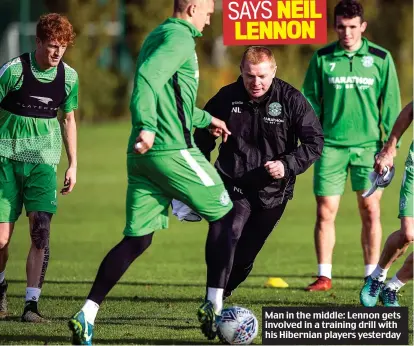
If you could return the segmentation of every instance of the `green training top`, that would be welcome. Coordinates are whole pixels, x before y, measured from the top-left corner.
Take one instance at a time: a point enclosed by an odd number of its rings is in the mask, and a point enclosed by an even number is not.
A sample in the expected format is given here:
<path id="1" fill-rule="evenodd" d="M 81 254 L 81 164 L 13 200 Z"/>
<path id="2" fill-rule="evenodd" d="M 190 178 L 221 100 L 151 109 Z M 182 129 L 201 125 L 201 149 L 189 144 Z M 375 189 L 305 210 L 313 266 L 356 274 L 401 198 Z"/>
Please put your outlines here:
<path id="1" fill-rule="evenodd" d="M 60 126 L 57 118 L 47 119 L 21 116 L 8 112 L 0 107 L 0 156 L 19 161 L 34 163 L 44 163 L 55 165 L 59 163 L 62 149 L 62 140 Z M 12 91 L 17 90 L 22 86 L 23 78 L 19 80 L 23 71 L 20 57 L 16 57 L 5 64 L 0 68 L 0 102 L 4 99 L 7 94 Z M 60 108 L 65 114 L 78 108 L 78 75 L 74 69 L 64 63 L 65 75 L 65 83 L 66 99 Z M 57 66 L 46 70 L 41 70 L 37 64 L 35 58 L 33 51 L 30 55 L 31 69 L 33 74 L 37 80 L 43 83 L 51 82 L 55 79 L 57 72 Z"/>
<path id="2" fill-rule="evenodd" d="M 380 145 L 382 138 L 380 124 L 384 128 L 386 139 L 390 134 L 394 123 L 401 109 L 400 93 L 395 66 L 390 52 L 363 38 L 362 47 L 350 57 L 337 41 L 317 51 L 313 56 L 307 71 L 302 91 L 305 96 L 312 105 L 321 122 L 323 127 L 326 145 L 335 146 L 358 146 L 362 147 Z"/>
<path id="3" fill-rule="evenodd" d="M 193 126 L 203 128 L 211 124 L 211 115 L 195 106 L 199 77 L 199 71 L 194 38 L 202 35 L 192 24 L 177 18 L 169 18 L 150 33 L 143 44 L 138 58 L 132 95 L 130 105 L 132 120 L 132 129 L 128 147 L 128 154 L 133 154 L 133 145 L 141 130 L 153 131 L 156 135 L 154 145 L 149 153 L 157 151 L 185 149 L 191 146 L 195 146 L 192 133 Z"/>

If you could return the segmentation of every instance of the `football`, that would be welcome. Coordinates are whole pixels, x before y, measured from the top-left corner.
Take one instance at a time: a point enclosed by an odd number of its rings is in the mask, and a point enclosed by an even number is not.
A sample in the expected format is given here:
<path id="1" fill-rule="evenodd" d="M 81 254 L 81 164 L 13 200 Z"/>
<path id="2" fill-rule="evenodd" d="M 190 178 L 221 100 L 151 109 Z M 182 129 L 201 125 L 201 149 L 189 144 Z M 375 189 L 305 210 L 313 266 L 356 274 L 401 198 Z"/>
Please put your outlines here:
<path id="1" fill-rule="evenodd" d="M 243 345 L 250 344 L 254 340 L 258 333 L 258 323 L 257 319 L 251 311 L 242 307 L 235 306 L 230 308 L 222 309 L 221 318 L 218 324 L 218 336 L 221 341 L 226 344 L 239 345 Z"/>

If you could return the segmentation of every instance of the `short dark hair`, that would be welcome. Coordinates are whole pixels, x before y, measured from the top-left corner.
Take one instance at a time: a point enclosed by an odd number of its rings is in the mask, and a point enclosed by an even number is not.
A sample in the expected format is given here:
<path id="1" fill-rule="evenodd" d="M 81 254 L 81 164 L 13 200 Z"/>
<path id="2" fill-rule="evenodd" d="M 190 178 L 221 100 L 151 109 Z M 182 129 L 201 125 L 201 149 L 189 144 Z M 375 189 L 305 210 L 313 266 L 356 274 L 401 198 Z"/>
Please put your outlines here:
<path id="1" fill-rule="evenodd" d="M 350 19 L 357 17 L 360 17 L 362 23 L 364 20 L 364 11 L 362 5 L 356 0 L 342 0 L 335 6 L 334 11 L 334 24 L 336 24 L 336 18 L 337 16 L 341 16 L 345 18 Z"/>

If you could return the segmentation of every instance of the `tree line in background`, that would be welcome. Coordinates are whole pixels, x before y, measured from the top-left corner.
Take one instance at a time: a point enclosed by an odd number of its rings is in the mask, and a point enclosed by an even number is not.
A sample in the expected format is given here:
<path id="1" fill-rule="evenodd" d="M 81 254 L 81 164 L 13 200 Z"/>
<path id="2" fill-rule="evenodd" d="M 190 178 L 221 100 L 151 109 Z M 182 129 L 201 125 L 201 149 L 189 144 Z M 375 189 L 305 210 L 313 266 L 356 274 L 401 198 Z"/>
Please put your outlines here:
<path id="1" fill-rule="evenodd" d="M 172 14 L 173 0 L 51 0 L 44 0 L 49 11 L 64 13 L 73 23 L 77 36 L 75 46 L 67 51 L 65 60 L 78 71 L 80 78 L 80 101 L 79 118 L 84 121 L 93 122 L 129 117 L 129 100 L 135 69 L 135 62 L 143 40 L 157 25 Z M 413 5 L 411 0 L 399 0 L 398 3 L 388 0 L 362 0 L 368 25 L 365 37 L 391 51 L 395 61 L 399 78 L 403 104 L 413 98 L 412 78 L 413 74 Z M 212 19 L 212 25 L 204 30 L 203 37 L 197 40 L 197 51 L 200 67 L 200 80 L 198 106 L 203 107 L 207 100 L 217 92 L 223 85 L 233 82 L 239 74 L 239 65 L 244 46 L 223 47 L 221 43 L 222 25 L 221 12 L 216 11 Z M 300 89 L 311 56 L 320 45 L 282 45 L 271 47 L 276 57 L 278 67 L 277 76 L 285 80 Z M 333 29 L 333 9 L 337 0 L 328 0 L 328 42 L 336 40 L 336 35 Z M 112 21 L 120 21 L 120 35 L 114 36 L 109 33 L 107 23 Z"/>

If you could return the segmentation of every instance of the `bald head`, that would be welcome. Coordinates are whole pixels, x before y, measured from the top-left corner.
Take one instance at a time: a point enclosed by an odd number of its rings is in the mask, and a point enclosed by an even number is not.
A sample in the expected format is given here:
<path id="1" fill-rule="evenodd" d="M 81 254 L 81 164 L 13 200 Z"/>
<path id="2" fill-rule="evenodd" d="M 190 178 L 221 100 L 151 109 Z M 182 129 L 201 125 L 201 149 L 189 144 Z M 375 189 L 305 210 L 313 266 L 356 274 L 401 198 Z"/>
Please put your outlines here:
<path id="1" fill-rule="evenodd" d="M 187 21 L 193 25 L 194 25 L 201 33 L 206 25 L 210 25 L 210 17 L 214 11 L 214 0 L 174 0 L 174 14 L 173 16 Z"/>
<path id="2" fill-rule="evenodd" d="M 190 4 L 193 4 L 205 2 L 205 0 L 174 0 L 174 12 L 185 12 L 187 8 Z"/>

